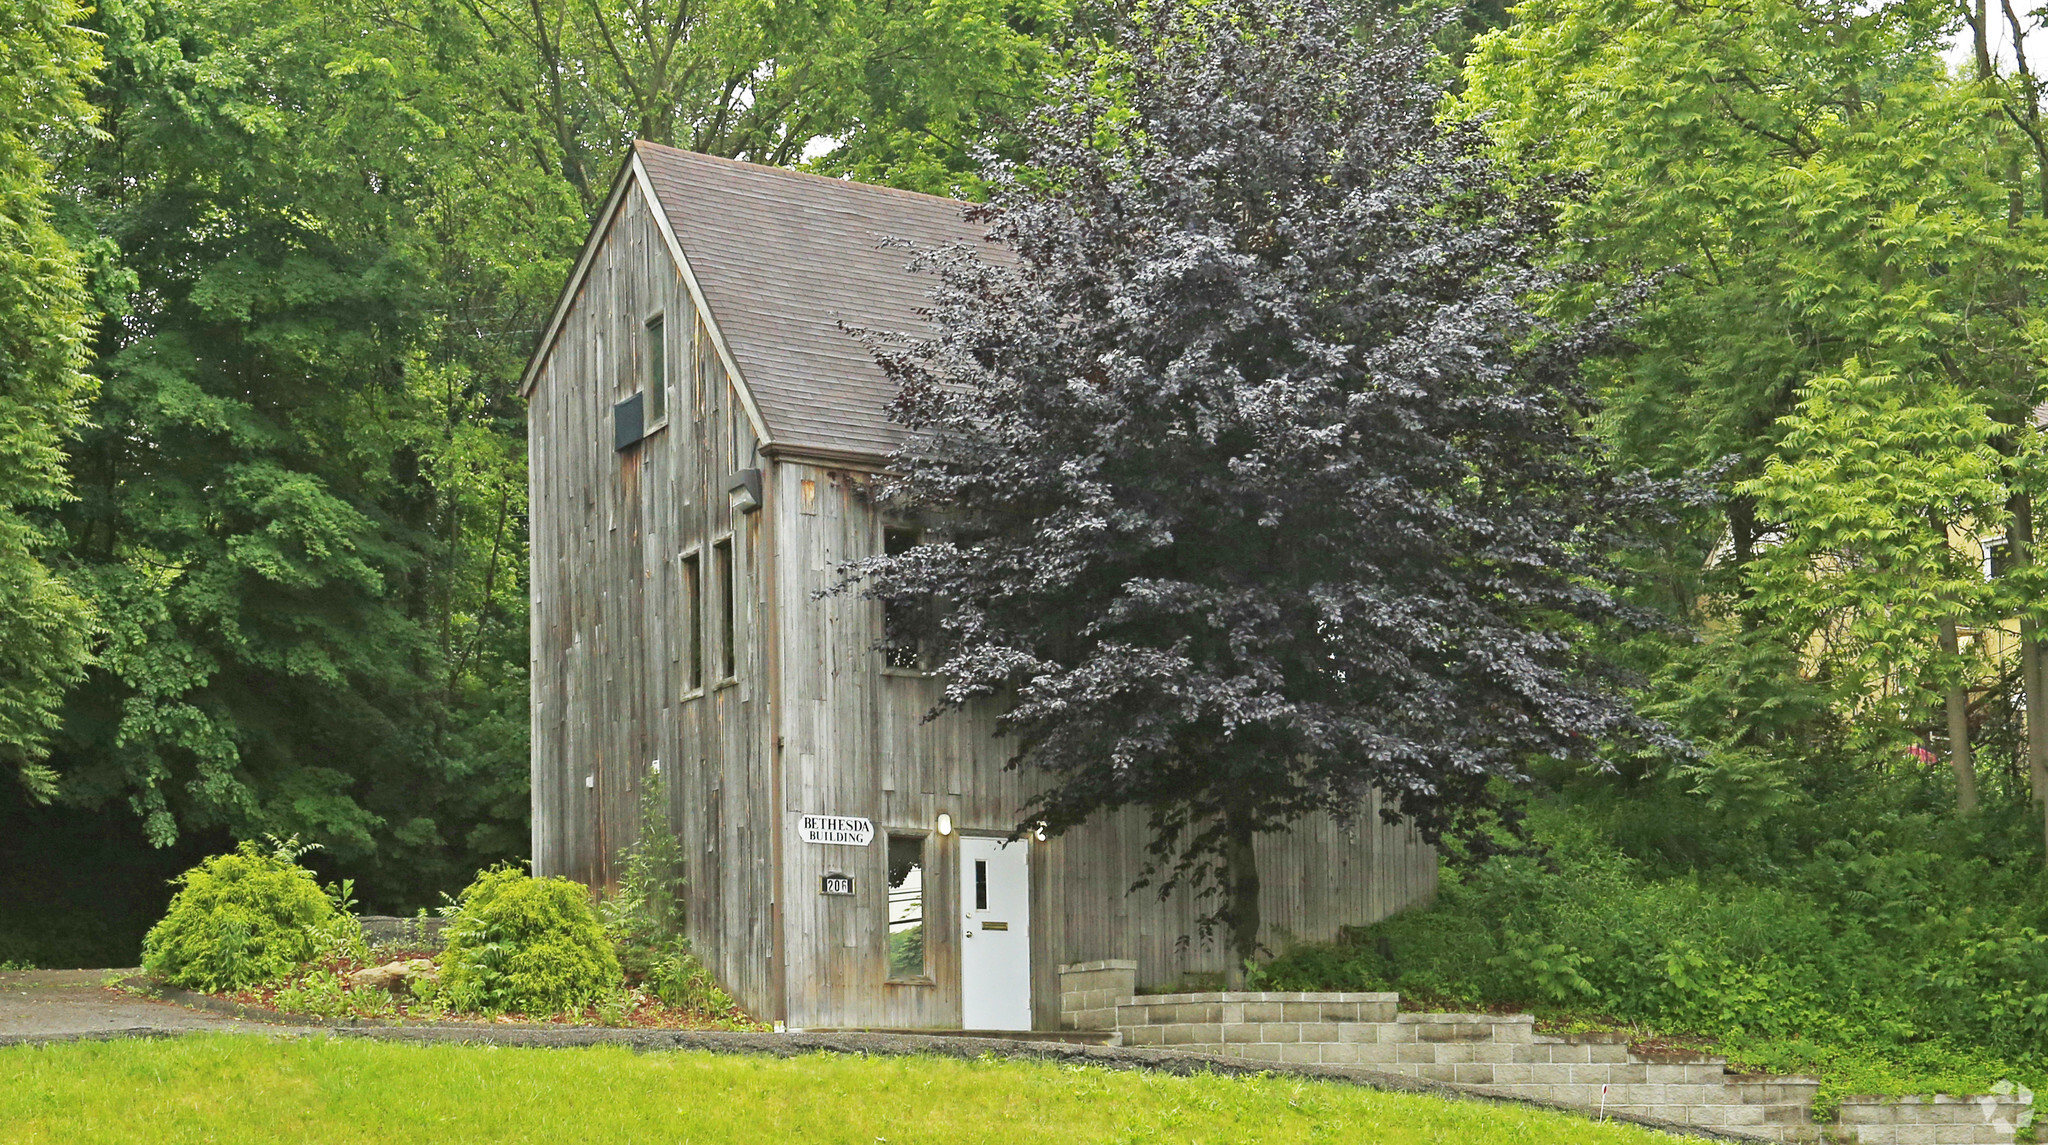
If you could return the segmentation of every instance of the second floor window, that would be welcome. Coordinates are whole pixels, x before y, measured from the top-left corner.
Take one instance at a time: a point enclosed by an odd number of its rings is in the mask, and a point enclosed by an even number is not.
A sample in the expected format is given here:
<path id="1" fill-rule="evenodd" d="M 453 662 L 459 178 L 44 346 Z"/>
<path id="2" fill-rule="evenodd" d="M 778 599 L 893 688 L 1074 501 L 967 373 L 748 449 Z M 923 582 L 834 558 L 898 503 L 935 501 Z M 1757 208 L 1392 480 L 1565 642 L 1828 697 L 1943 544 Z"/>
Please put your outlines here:
<path id="1" fill-rule="evenodd" d="M 732 680 L 737 676 L 736 617 L 738 598 L 735 582 L 735 565 L 732 537 L 727 537 L 716 542 L 714 546 L 714 562 L 719 598 L 718 621 L 720 632 L 718 646 L 720 680 Z"/>
<path id="2" fill-rule="evenodd" d="M 685 670 L 685 692 L 696 692 L 704 687 L 704 659 L 703 586 L 700 553 L 693 551 L 681 557 L 685 609 L 685 631 L 688 647 L 684 654 Z"/>
<path id="3" fill-rule="evenodd" d="M 894 668 L 916 669 L 923 667 L 923 651 L 921 637 L 924 618 L 922 601 L 912 598 L 888 598 L 883 601 L 883 651 L 886 664 Z M 885 554 L 893 556 L 902 555 L 918 545 L 923 538 L 917 529 L 905 527 L 885 527 L 883 536 Z"/>
<path id="4" fill-rule="evenodd" d="M 1983 574 L 1987 580 L 1995 579 L 2003 575 L 2007 569 L 2010 556 L 2007 537 L 1988 538 L 1981 543 Z"/>

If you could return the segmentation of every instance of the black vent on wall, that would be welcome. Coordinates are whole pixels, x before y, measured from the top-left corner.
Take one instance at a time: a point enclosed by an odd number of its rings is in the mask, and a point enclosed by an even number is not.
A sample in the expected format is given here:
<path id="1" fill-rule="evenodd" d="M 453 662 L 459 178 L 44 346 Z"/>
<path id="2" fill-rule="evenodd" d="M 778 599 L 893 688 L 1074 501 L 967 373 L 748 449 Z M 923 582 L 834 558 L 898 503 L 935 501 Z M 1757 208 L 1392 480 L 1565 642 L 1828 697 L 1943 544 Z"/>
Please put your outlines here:
<path id="1" fill-rule="evenodd" d="M 622 451 L 639 442 L 644 435 L 644 394 L 638 393 L 615 404 L 614 408 L 615 450 Z"/>

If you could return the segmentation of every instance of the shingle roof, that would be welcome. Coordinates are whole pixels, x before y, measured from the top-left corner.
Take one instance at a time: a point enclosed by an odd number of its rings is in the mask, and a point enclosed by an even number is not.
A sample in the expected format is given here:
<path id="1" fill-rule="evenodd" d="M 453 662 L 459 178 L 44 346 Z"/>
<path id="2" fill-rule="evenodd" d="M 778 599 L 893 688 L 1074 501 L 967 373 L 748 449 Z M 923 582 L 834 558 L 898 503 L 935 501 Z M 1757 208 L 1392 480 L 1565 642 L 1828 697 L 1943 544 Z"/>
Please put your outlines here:
<path id="1" fill-rule="evenodd" d="M 880 456 L 893 450 L 901 437 L 884 412 L 895 391 L 864 344 L 840 327 L 911 332 L 929 328 L 917 310 L 926 304 L 933 279 L 907 270 L 912 252 L 882 242 L 896 237 L 923 246 L 981 242 L 985 228 L 966 222 L 955 200 L 722 159 L 642 142 L 635 152 L 773 440 L 784 447 Z"/>

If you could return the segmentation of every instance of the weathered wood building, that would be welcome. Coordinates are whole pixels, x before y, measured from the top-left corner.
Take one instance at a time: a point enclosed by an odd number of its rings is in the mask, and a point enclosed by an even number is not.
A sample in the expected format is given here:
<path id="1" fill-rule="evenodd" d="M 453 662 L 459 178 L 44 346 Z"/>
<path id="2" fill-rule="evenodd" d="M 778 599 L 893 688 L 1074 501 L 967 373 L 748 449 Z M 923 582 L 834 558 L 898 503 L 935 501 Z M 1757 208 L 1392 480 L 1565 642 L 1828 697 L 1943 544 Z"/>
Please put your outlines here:
<path id="1" fill-rule="evenodd" d="M 915 330 L 926 288 L 885 236 L 929 245 L 981 239 L 952 201 L 639 145 L 619 175 L 525 376 L 530 442 L 533 859 L 536 871 L 602 884 L 635 830 L 638 792 L 658 774 L 689 861 L 688 928 L 697 951 L 750 1012 L 798 1027 L 1055 1027 L 1060 963 L 1136 958 L 1141 982 L 1172 982 L 1185 971 L 1222 968 L 1220 951 L 1181 941 L 1198 911 L 1186 898 L 1126 893 L 1141 867 L 1145 834 L 1136 816 L 1101 821 L 1063 837 L 1001 845 L 1028 794 L 984 712 L 925 721 L 937 684 L 881 651 L 882 605 L 848 595 L 816 599 L 841 564 L 900 540 L 863 495 L 898 439 L 884 414 L 890 385 L 848 328 Z M 1435 855 L 1412 834 L 1365 814 L 1352 834 L 1320 819 L 1261 844 L 1265 920 L 1276 937 L 1329 938 L 1339 925 L 1371 922 L 1433 891 Z"/>

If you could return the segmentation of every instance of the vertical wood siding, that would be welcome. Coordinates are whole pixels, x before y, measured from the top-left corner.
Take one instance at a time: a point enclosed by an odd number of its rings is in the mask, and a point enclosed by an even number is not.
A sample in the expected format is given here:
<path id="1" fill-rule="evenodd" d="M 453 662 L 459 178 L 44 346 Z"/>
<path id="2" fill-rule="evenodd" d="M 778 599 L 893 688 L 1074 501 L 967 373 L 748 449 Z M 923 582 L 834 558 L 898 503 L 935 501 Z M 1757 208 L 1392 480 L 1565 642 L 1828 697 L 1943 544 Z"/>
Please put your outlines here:
<path id="1" fill-rule="evenodd" d="M 672 818 L 689 857 L 688 927 L 693 942 L 734 996 L 756 1014 L 774 1010 L 772 749 L 768 720 L 757 514 L 731 514 L 726 489 L 732 472 L 757 465 L 755 434 L 715 356 L 709 354 L 686 288 L 640 193 L 628 190 L 534 387 L 529 406 L 532 592 L 532 790 L 534 871 L 602 886 L 614 879 L 617 855 L 637 834 L 639 793 L 660 759 Z M 701 548 L 706 611 L 719 599 L 711 545 L 733 535 L 737 669 L 731 682 L 719 681 L 719 625 L 705 618 L 705 689 L 687 692 L 689 630 L 679 558 L 686 549 Z M 645 321 L 661 312 L 668 370 L 668 418 L 637 447 L 614 451 L 612 404 L 642 388 Z"/>
<path id="2" fill-rule="evenodd" d="M 881 624 L 880 604 L 850 594 L 816 598 L 836 582 L 839 563 L 882 551 L 881 520 L 866 499 L 867 474 L 784 462 L 770 481 L 779 557 L 776 599 L 785 702 L 784 757 L 790 772 L 783 815 L 789 1021 L 800 1026 L 946 1027 L 959 1025 L 959 834 L 1006 834 L 1028 798 L 1027 777 L 1004 769 L 1010 745 L 993 737 L 992 708 L 923 719 L 938 694 L 935 681 L 885 666 L 876 646 Z M 1154 889 L 1128 893 L 1141 874 L 1147 837 L 1142 813 L 1131 811 L 1096 822 L 1060 838 L 1031 844 L 1034 1021 L 1041 1028 L 1057 1028 L 1058 964 L 1106 958 L 1136 958 L 1142 984 L 1169 984 L 1188 971 L 1222 971 L 1226 959 L 1216 946 L 1190 941 L 1201 907 L 1184 891 L 1162 901 Z M 1410 829 L 1385 827 L 1371 806 L 1347 830 L 1322 815 L 1258 843 L 1268 944 L 1334 938 L 1338 927 L 1373 922 L 1434 892 L 1437 859 Z M 951 814 L 957 831 L 928 850 L 926 933 L 931 985 L 889 984 L 885 933 L 886 834 L 930 832 L 940 812 Z M 864 816 L 876 822 L 877 840 L 866 849 L 795 842 L 795 818 L 805 812 Z M 856 875 L 855 897 L 822 896 L 818 879 L 832 869 Z"/>

